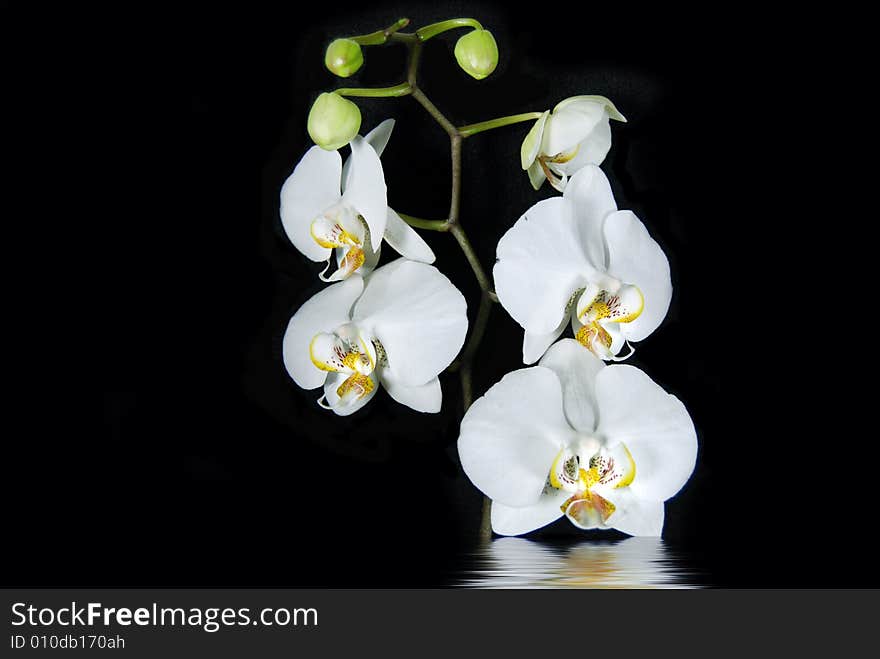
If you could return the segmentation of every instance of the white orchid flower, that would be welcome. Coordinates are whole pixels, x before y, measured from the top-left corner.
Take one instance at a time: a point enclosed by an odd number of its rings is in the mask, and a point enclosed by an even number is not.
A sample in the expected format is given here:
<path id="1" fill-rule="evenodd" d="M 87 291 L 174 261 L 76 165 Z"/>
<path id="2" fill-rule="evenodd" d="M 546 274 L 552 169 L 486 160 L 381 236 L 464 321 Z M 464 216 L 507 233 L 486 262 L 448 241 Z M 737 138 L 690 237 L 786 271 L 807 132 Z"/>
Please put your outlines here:
<path id="1" fill-rule="evenodd" d="M 296 383 L 306 389 L 324 388 L 318 403 L 339 415 L 348 416 L 363 407 L 376 393 L 381 384 L 395 400 L 420 412 L 437 412 L 441 409 L 442 394 L 438 375 L 452 362 L 463 344 L 467 329 L 466 301 L 451 282 L 433 266 L 404 259 L 399 259 L 375 270 L 366 278 L 357 274 L 318 293 L 302 305 L 289 322 L 283 341 L 283 356 L 286 369 Z"/>
<path id="2" fill-rule="evenodd" d="M 561 334 L 571 318 L 572 328 L 578 341 L 603 359 L 614 360 L 626 343 L 643 340 L 662 323 L 671 301 L 672 287 L 668 259 L 636 215 L 629 211 L 618 211 L 608 180 L 598 166 L 588 165 L 573 177 L 562 196 L 541 201 L 530 208 L 502 237 L 497 246 L 497 261 L 493 271 L 497 294 L 502 305 L 524 329 L 523 362 L 533 364 Z"/>
<path id="3" fill-rule="evenodd" d="M 421 237 L 387 205 L 387 191 L 380 156 L 388 142 L 395 120 L 389 119 L 381 123 L 365 137 L 357 136 L 351 141 L 351 157 L 343 165 L 339 151 L 327 151 L 317 146 L 308 150 L 282 187 L 280 214 L 285 232 L 296 248 L 308 258 L 317 262 L 327 261 L 328 266 L 320 276 L 323 281 L 339 281 L 357 272 L 367 275 L 379 261 L 381 243 L 383 239 L 400 254 L 413 260 L 431 264 L 435 259 L 434 253 Z M 335 249 L 338 268 L 330 277 L 324 277 Z"/>
<path id="4" fill-rule="evenodd" d="M 519 535 L 535 530 L 564 516 L 581 529 L 612 528 L 634 536 L 660 536 L 664 520 L 664 502 L 680 490 L 694 470 L 697 448 L 696 432 L 685 407 L 676 397 L 666 393 L 642 371 L 629 365 L 607 365 L 568 338 L 552 346 L 538 366 L 510 372 L 470 407 L 462 421 L 458 447 L 463 469 L 474 485 L 492 499 L 491 528 L 500 535 Z"/>
<path id="5" fill-rule="evenodd" d="M 603 162 L 611 146 L 610 119 L 626 123 L 626 118 L 619 112 L 610 100 L 602 96 L 591 95 L 571 97 L 561 102 L 551 111 L 546 111 L 536 122 L 524 140 L 521 149 L 521 166 L 527 171 L 533 187 L 538 190 L 546 178 L 559 192 L 564 191 L 569 178 L 586 165 L 598 165 Z"/>

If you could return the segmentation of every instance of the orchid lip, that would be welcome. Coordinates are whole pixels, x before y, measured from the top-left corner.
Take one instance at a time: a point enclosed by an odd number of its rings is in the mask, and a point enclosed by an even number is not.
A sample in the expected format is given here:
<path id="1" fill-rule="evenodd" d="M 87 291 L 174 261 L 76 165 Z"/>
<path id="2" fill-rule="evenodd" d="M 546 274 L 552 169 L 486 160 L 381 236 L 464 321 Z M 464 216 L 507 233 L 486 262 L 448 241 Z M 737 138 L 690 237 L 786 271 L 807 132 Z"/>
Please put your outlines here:
<path id="1" fill-rule="evenodd" d="M 331 333 L 324 332 L 315 335 L 309 345 L 309 355 L 312 362 L 317 368 L 324 371 L 357 374 L 366 376 L 372 373 L 376 366 L 377 360 L 377 353 L 372 341 L 364 337 L 359 328 L 351 322 L 339 327 Z"/>
<path id="2" fill-rule="evenodd" d="M 376 384 L 371 376 L 360 373 L 354 373 L 347 378 L 337 389 L 336 393 L 341 404 L 347 406 L 359 400 L 371 392 Z"/>
<path id="3" fill-rule="evenodd" d="M 631 322 L 640 316 L 644 308 L 644 297 L 639 287 L 608 278 L 600 285 L 592 282 L 584 288 L 578 299 L 575 316 L 581 327 L 574 332 L 576 340 L 596 355 L 605 360 L 618 360 L 614 357 L 620 350 L 623 338 L 615 326 Z"/>
<path id="4" fill-rule="evenodd" d="M 310 226 L 310 235 L 317 244 L 328 249 L 339 249 L 342 257 L 337 270 L 330 275 L 325 274 L 331 267 L 332 259 L 328 259 L 327 266 L 318 276 L 324 282 L 334 282 L 344 279 L 360 269 L 366 262 L 366 250 L 369 242 L 370 234 L 364 218 L 348 205 L 340 203 L 328 209 L 313 221 Z"/>
<path id="5" fill-rule="evenodd" d="M 625 444 L 620 443 L 609 449 L 601 446 L 599 440 L 593 437 L 583 437 L 575 444 L 576 451 L 569 447 L 562 448 L 552 463 L 544 492 L 563 491 L 573 493 L 560 505 L 560 510 L 579 526 L 586 528 L 603 527 L 615 509 L 615 505 L 601 494 L 602 488 L 611 489 L 627 487 L 635 480 L 636 466 L 632 456 Z"/>

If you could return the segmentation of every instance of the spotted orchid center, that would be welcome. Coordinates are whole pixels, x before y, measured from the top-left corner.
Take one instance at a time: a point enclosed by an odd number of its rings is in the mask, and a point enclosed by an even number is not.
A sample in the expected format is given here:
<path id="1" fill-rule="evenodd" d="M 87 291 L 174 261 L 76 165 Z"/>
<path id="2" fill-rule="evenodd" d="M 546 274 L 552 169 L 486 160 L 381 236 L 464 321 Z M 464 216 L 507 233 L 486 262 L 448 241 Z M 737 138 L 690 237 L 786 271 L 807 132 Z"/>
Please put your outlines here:
<path id="1" fill-rule="evenodd" d="M 310 226 L 310 234 L 317 244 L 328 249 L 341 249 L 343 255 L 339 263 L 339 269 L 326 281 L 335 281 L 349 276 L 357 270 L 364 264 L 366 257 L 364 249 L 368 236 L 368 229 L 363 218 L 347 205 L 337 204 L 326 211 L 312 222 Z"/>
<path id="2" fill-rule="evenodd" d="M 559 507 L 566 515 L 583 528 L 602 527 L 615 509 L 614 504 L 600 494 L 602 490 L 626 487 L 633 482 L 636 472 L 635 462 L 626 446 L 621 443 L 610 449 L 602 447 L 590 454 L 591 450 L 582 444 L 577 451 L 567 447 L 560 450 L 551 466 L 544 491 L 564 491 L 572 494 Z"/>
<path id="3" fill-rule="evenodd" d="M 385 360 L 385 352 L 377 340 L 369 338 L 355 323 L 347 323 L 337 328 L 332 332 L 325 332 L 315 335 L 309 345 L 310 360 L 318 368 L 324 371 L 341 373 L 349 375 L 336 390 L 341 403 L 346 405 L 361 399 L 373 390 L 377 382 L 374 372 L 378 364 L 382 365 Z"/>
<path id="4" fill-rule="evenodd" d="M 617 326 L 634 320 L 640 316 L 644 308 L 644 298 L 639 287 L 626 283 L 604 289 L 595 283 L 585 288 L 577 303 L 576 315 L 581 327 L 575 332 L 575 339 L 602 359 L 610 359 L 619 351 L 622 340 Z"/>

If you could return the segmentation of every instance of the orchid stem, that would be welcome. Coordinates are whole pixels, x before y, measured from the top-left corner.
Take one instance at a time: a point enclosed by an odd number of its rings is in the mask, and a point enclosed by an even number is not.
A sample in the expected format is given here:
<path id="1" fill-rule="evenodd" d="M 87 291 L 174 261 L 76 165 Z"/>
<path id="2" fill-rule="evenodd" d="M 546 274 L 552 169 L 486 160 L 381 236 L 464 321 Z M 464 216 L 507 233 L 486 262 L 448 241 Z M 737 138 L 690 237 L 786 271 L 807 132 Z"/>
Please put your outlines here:
<path id="1" fill-rule="evenodd" d="M 482 29 L 482 25 L 474 19 L 470 18 L 457 18 L 447 20 L 429 25 L 418 29 L 415 33 L 420 41 L 425 41 L 437 35 L 450 30 L 462 27 L 470 27 L 478 29 Z"/>
<path id="2" fill-rule="evenodd" d="M 458 27 L 483 28 L 475 19 L 462 18 L 445 21 L 427 26 L 413 33 L 394 32 L 388 35 L 388 39 L 405 43 L 408 49 L 408 60 L 406 74 L 406 82 L 396 86 L 377 90 L 340 90 L 336 92 L 344 95 L 381 96 L 398 96 L 411 95 L 445 131 L 450 136 L 451 180 L 450 209 L 447 219 L 439 221 L 427 220 L 403 214 L 398 214 L 409 225 L 417 228 L 452 233 L 471 267 L 481 291 L 480 304 L 467 342 L 459 357 L 449 370 L 457 369 L 460 375 L 464 413 L 468 410 L 473 401 L 472 364 L 487 327 L 492 305 L 499 298 L 492 290 L 491 281 L 484 270 L 467 236 L 459 218 L 462 181 L 462 140 L 467 136 L 485 130 L 539 117 L 541 113 L 529 113 L 502 118 L 458 128 L 433 104 L 419 87 L 417 80 L 423 42 L 440 33 Z M 492 535 L 490 519 L 491 501 L 484 496 L 479 536 L 481 542 L 490 541 Z"/>
<path id="3" fill-rule="evenodd" d="M 370 46 L 371 45 L 380 45 L 386 43 L 389 38 L 399 30 L 407 26 L 410 21 L 408 18 L 402 18 L 387 28 L 364 35 L 349 37 L 350 40 L 362 45 Z"/>
<path id="4" fill-rule="evenodd" d="M 491 284 L 488 277 L 484 271 L 479 260 L 460 223 L 451 224 L 449 230 L 458 242 L 473 271 L 475 276 L 482 291 L 487 294 L 491 291 Z"/>
<path id="5" fill-rule="evenodd" d="M 538 119 L 542 116 L 542 112 L 530 112 L 520 114 L 507 116 L 493 119 L 482 122 L 459 127 L 458 132 L 465 138 L 481 132 L 514 124 Z"/>
<path id="6" fill-rule="evenodd" d="M 448 222 L 445 220 L 428 220 L 397 212 L 400 218 L 404 220 L 407 224 L 413 227 L 428 230 L 443 232 L 447 232 L 450 228 Z"/>
<path id="7" fill-rule="evenodd" d="M 340 96 L 365 97 L 399 97 L 411 94 L 411 89 L 409 84 L 405 82 L 394 86 L 382 88 L 342 88 L 333 91 Z"/>

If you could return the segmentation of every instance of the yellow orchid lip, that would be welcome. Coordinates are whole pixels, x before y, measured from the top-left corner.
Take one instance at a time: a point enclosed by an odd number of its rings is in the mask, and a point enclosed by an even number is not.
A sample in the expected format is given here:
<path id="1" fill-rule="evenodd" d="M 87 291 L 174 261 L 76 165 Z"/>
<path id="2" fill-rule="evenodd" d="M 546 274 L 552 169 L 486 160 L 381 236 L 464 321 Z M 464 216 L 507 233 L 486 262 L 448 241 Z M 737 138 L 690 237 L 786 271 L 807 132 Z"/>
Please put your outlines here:
<path id="1" fill-rule="evenodd" d="M 554 164 L 564 164 L 569 162 L 576 157 L 580 149 L 580 145 L 577 145 L 574 149 L 568 152 L 563 152 L 552 155 L 539 154 L 537 160 L 545 176 L 554 188 L 560 191 L 564 191 L 564 184 L 566 177 L 560 175 L 550 167 Z"/>
<path id="2" fill-rule="evenodd" d="M 634 460 L 628 448 L 622 443 L 610 451 L 602 449 L 589 458 L 587 469 L 580 466 L 581 462 L 580 457 L 565 447 L 558 453 L 551 466 L 547 483 L 554 488 L 573 493 L 560 505 L 560 510 L 586 528 L 605 523 L 615 509 L 615 505 L 593 490 L 596 484 L 616 489 L 629 486 L 635 480 L 636 468 Z"/>
<path id="3" fill-rule="evenodd" d="M 597 322 L 592 322 L 582 326 L 575 335 L 575 339 L 581 344 L 599 357 L 607 357 L 611 355 L 611 347 L 613 339 L 610 333 Z"/>
<path id="4" fill-rule="evenodd" d="M 364 266 L 367 260 L 366 246 L 369 242 L 369 230 L 363 217 L 350 208 L 342 206 L 327 211 L 310 224 L 310 234 L 317 244 L 328 249 L 340 249 L 341 258 L 336 271 L 329 276 L 324 275 L 330 267 L 330 260 L 324 272 L 319 275 L 322 281 L 336 281 L 347 278 Z"/>
<path id="5" fill-rule="evenodd" d="M 606 523 L 608 519 L 616 509 L 614 504 L 596 493 L 586 490 L 570 497 L 559 507 L 564 513 L 576 521 L 583 527 L 595 527 Z"/>
<path id="6" fill-rule="evenodd" d="M 585 323 L 596 322 L 601 320 L 605 322 L 624 323 L 633 321 L 640 316 L 644 308 L 644 297 L 638 287 L 633 285 L 623 285 L 619 291 L 613 294 L 606 290 L 600 290 L 590 303 L 579 313 L 579 319 Z"/>
<path id="7" fill-rule="evenodd" d="M 311 362 L 320 370 L 329 372 L 358 373 L 362 375 L 368 375 L 375 369 L 376 363 L 374 355 L 370 350 L 365 339 L 358 334 L 347 337 L 341 337 L 338 330 L 333 333 L 320 333 L 314 336 L 309 345 L 309 354 Z"/>
<path id="8" fill-rule="evenodd" d="M 575 332 L 575 339 L 585 347 L 602 359 L 613 359 L 617 351 L 611 352 L 614 338 L 606 325 L 611 323 L 622 324 L 631 322 L 640 316 L 644 309 L 645 303 L 643 294 L 637 286 L 630 284 L 619 285 L 614 293 L 591 283 L 585 290 L 578 301 L 576 314 L 578 321 L 583 325 Z"/>
<path id="9" fill-rule="evenodd" d="M 341 276 L 346 277 L 358 270 L 364 264 L 366 256 L 364 250 L 356 246 L 348 249 L 339 265 L 338 272 Z"/>
<path id="10" fill-rule="evenodd" d="M 571 490 L 576 487 L 578 481 L 579 457 L 564 449 L 559 452 L 551 466 L 550 470 L 549 481 L 552 486 L 558 489 Z"/>
<path id="11" fill-rule="evenodd" d="M 580 149 L 580 144 L 577 144 L 574 149 L 568 152 L 562 152 L 552 156 L 542 156 L 548 163 L 563 164 L 569 162 L 576 157 Z"/>
<path id="12" fill-rule="evenodd" d="M 346 352 L 343 346 L 335 335 L 321 333 L 314 336 L 309 345 L 309 353 L 310 359 L 314 366 L 323 371 L 332 372 L 338 372 L 348 367 L 345 362 L 346 356 Z"/>
<path id="13" fill-rule="evenodd" d="M 362 247 L 362 241 L 350 232 L 345 229 L 340 222 L 331 220 L 324 216 L 321 216 L 313 221 L 310 226 L 310 234 L 317 244 L 323 247 L 330 249 L 349 246 L 350 247 Z"/>
<path id="14" fill-rule="evenodd" d="M 359 400 L 370 393 L 375 388 L 375 382 L 370 376 L 360 373 L 353 373 L 337 388 L 336 392 L 342 404 L 350 404 Z"/>

